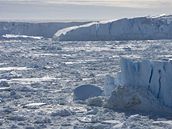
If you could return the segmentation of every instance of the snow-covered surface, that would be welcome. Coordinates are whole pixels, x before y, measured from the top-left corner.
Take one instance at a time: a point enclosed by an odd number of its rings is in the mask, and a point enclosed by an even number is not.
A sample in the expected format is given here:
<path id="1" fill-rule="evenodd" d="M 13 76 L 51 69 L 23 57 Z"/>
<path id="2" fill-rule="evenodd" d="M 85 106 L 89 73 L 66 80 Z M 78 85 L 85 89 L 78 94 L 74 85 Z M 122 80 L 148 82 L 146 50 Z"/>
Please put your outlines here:
<path id="1" fill-rule="evenodd" d="M 54 35 L 54 39 L 64 41 L 101 41 L 122 40 L 133 40 L 162 39 L 172 39 L 172 17 L 170 14 L 170 16 L 150 17 L 141 17 L 129 19 L 126 18 L 115 21 L 111 20 L 112 21 L 102 22 L 95 22 L 84 25 L 72 27 L 60 30 Z"/>
<path id="2" fill-rule="evenodd" d="M 100 86 L 103 90 L 104 86 L 104 79 L 106 75 L 114 75 L 120 71 L 120 56 L 128 55 L 139 58 L 156 60 L 169 58 L 172 57 L 172 40 L 141 41 L 117 41 L 107 42 L 103 41 L 91 42 L 61 42 L 42 39 L 40 40 L 0 40 L 0 68 L 9 68 L 0 71 L 0 79 L 1 79 L 9 83 L 1 82 L 0 85 L 1 89 L 0 90 L 0 128 L 7 129 L 43 129 L 41 128 L 50 129 L 89 129 L 93 128 L 100 129 L 114 129 L 112 128 L 121 129 L 148 129 L 146 128 L 155 129 L 172 129 L 171 121 L 171 117 L 153 115 L 155 116 L 136 114 L 131 114 L 123 112 L 117 112 L 107 108 L 90 106 L 73 101 L 73 90 L 78 86 L 89 84 Z M 100 98 L 95 98 L 88 102 L 89 105 L 95 104 L 93 100 L 100 100 Z"/>

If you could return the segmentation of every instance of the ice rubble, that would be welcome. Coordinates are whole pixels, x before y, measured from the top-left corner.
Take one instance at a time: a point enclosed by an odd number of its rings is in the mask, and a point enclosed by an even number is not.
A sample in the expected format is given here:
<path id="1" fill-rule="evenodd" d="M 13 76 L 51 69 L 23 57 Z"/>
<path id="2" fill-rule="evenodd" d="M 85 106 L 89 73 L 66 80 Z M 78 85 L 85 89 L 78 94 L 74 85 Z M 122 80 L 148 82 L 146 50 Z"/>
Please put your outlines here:
<path id="1" fill-rule="evenodd" d="M 172 16 L 163 16 L 159 17 L 141 17 L 129 19 L 126 18 L 115 21 L 99 22 L 95 22 L 84 25 L 76 26 L 60 30 L 54 35 L 54 39 L 60 40 L 63 41 L 92 41 L 99 40 L 103 41 L 116 40 L 136 40 L 157 39 L 172 39 Z"/>
<path id="2" fill-rule="evenodd" d="M 163 112 L 168 110 L 169 112 L 172 107 L 172 85 L 171 87 L 172 81 L 172 61 L 170 60 L 153 60 L 139 59 L 127 57 L 122 57 L 121 60 L 121 71 L 118 75 L 116 80 L 112 78 L 107 77 L 106 81 L 111 83 L 105 83 L 105 90 L 108 94 L 107 97 L 111 93 L 108 103 L 108 106 L 112 108 L 122 109 L 126 108 L 135 109 L 145 111 L 152 111 L 156 112 L 161 111 Z M 113 80 L 114 80 L 114 85 L 112 85 L 112 84 Z M 106 90 L 111 89 L 111 91 L 106 91 Z M 114 87 L 112 91 L 112 86 Z M 117 83 L 116 82 L 118 79 Z M 106 88 L 109 87 L 111 88 Z"/>

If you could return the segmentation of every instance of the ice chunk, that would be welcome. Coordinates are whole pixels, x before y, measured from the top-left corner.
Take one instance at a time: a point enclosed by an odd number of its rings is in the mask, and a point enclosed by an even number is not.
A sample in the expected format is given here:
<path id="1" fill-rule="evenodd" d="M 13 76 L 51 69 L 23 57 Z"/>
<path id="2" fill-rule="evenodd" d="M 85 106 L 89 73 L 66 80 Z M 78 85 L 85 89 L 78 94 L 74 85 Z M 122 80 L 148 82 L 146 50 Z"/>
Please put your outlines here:
<path id="1" fill-rule="evenodd" d="M 102 93 L 101 87 L 100 89 L 99 87 L 92 85 L 82 85 L 74 89 L 74 99 L 77 100 L 85 100 L 92 97 L 100 96 Z"/>
<path id="2" fill-rule="evenodd" d="M 87 105 L 90 106 L 95 106 L 100 107 L 104 104 L 103 103 L 104 98 L 102 97 L 94 97 L 87 99 Z"/>
<path id="3" fill-rule="evenodd" d="M 31 104 L 26 104 L 24 107 L 24 108 L 35 109 L 47 104 L 43 103 L 29 103 Z"/>
<path id="4" fill-rule="evenodd" d="M 157 39 L 172 39 L 172 16 L 163 16 L 159 17 L 143 17 L 128 19 L 127 18 L 118 20 L 103 22 L 95 22 L 84 25 L 67 28 L 57 31 L 55 35 L 54 34 L 54 39 L 65 41 L 93 41 L 98 40 L 102 41 L 121 40 L 136 40 Z"/>
<path id="5" fill-rule="evenodd" d="M 17 115 L 10 115 L 10 117 L 9 115 L 7 119 L 13 121 L 25 121 L 26 119 L 26 117 L 22 115 L 23 116 Z"/>

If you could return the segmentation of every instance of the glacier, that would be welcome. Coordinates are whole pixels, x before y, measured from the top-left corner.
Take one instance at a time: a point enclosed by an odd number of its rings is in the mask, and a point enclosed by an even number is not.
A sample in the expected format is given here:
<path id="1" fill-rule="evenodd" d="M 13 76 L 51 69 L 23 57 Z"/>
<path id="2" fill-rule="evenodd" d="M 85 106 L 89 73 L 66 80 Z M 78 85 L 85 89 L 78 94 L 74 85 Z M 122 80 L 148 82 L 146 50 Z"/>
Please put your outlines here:
<path id="1" fill-rule="evenodd" d="M 126 18 L 118 20 L 104 21 L 94 22 L 86 24 L 67 28 L 57 31 L 53 37 L 53 39 L 63 41 L 101 41 L 122 40 L 140 40 L 167 39 L 172 39 L 172 17 L 170 14 L 169 16 L 151 17 L 144 17 L 130 18 L 132 19 Z"/>
<path id="2" fill-rule="evenodd" d="M 121 57 L 121 67 L 120 78 L 122 81 L 121 85 L 128 87 L 135 88 L 139 88 L 146 89 L 145 92 L 150 91 L 155 98 L 161 102 L 161 104 L 166 105 L 164 106 L 172 108 L 172 66 L 172 62 L 169 58 L 169 60 L 155 60 L 141 59 L 143 60 L 133 58 L 125 57 Z"/>

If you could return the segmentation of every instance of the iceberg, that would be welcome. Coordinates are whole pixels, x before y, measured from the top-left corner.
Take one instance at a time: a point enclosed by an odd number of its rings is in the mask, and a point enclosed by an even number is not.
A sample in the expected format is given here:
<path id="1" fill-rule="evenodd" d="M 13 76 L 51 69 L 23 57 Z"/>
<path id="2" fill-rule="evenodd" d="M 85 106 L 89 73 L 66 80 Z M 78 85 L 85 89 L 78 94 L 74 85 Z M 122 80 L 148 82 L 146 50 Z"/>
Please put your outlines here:
<path id="1" fill-rule="evenodd" d="M 168 39 L 172 39 L 172 16 L 162 16 L 158 17 L 144 17 L 132 18 L 130 19 L 126 18 L 118 20 L 107 21 L 103 22 L 94 22 L 87 24 L 76 26 L 75 26 L 57 31 L 53 37 L 53 39 L 63 41 L 101 41 L 122 40 L 139 40 Z"/>
<path id="2" fill-rule="evenodd" d="M 63 29 L 64 28 L 79 25 L 77 26 L 88 23 L 89 22 L 49 22 L 45 23 L 31 22 L 7 22 L 3 21 L 5 22 L 0 22 L 0 38 L 6 38 L 14 36 L 21 37 L 32 36 L 34 36 L 30 38 L 37 37 L 52 38 L 55 33 L 59 30 Z"/>
<path id="3" fill-rule="evenodd" d="M 168 107 L 172 108 L 172 62 L 169 58 L 169 60 L 143 60 L 130 58 L 126 58 L 122 57 L 121 60 L 121 69 L 120 76 L 123 84 L 121 84 L 121 85 L 129 87 L 141 88 L 146 89 L 152 93 L 154 97 L 158 99 L 161 103 L 162 104 Z"/>

